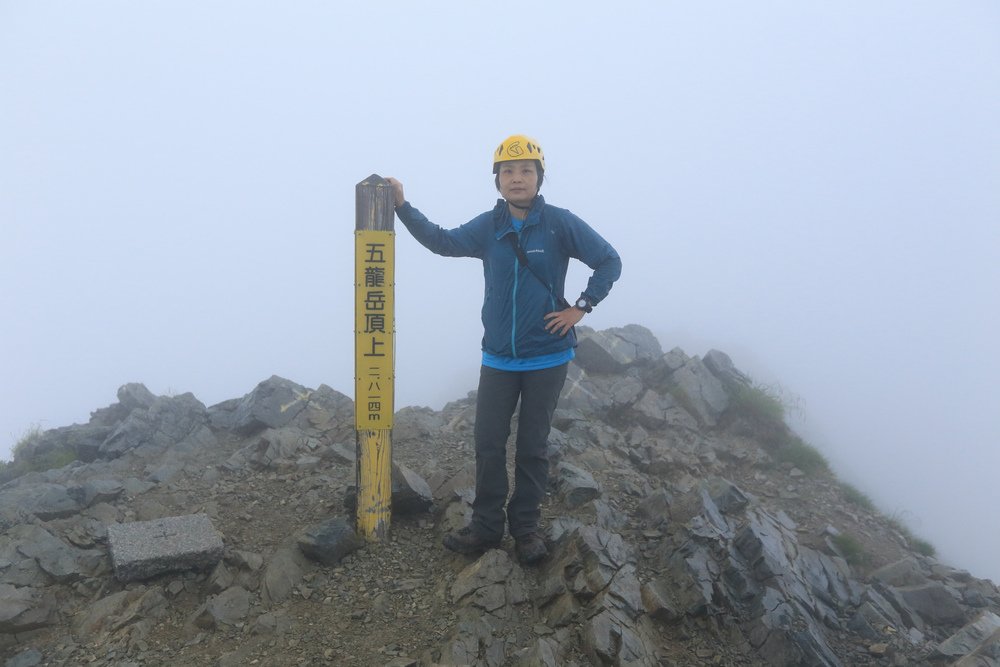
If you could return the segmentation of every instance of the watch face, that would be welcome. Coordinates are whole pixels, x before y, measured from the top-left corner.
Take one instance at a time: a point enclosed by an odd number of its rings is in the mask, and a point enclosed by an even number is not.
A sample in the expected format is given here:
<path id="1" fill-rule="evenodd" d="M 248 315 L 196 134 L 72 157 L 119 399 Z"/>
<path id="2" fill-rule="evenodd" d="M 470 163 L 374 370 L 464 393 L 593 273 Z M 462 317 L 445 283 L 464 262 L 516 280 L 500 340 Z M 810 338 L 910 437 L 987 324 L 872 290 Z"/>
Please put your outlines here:
<path id="1" fill-rule="evenodd" d="M 575 305 L 579 308 L 582 309 L 586 309 L 588 305 L 588 302 L 583 298 L 579 298 Z"/>

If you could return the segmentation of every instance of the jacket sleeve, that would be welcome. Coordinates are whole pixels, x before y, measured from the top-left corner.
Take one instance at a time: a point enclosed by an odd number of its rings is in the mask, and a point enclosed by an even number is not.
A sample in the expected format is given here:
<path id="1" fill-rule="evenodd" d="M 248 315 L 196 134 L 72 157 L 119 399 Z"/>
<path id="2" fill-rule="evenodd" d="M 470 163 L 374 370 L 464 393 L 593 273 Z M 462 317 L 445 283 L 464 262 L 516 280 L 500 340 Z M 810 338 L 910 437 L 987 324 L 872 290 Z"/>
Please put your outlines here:
<path id="1" fill-rule="evenodd" d="M 599 234 L 580 218 L 568 211 L 563 210 L 563 241 L 566 245 L 565 249 L 568 255 L 581 261 L 594 270 L 583 293 L 595 305 L 607 296 L 613 284 L 621 276 L 622 262 L 616 250 Z"/>
<path id="2" fill-rule="evenodd" d="M 483 258 L 484 246 L 479 232 L 481 228 L 480 216 L 465 224 L 453 229 L 447 230 L 431 222 L 417 209 L 408 202 L 395 209 L 397 215 L 414 238 L 424 246 L 436 254 L 453 257 L 470 257 Z"/>

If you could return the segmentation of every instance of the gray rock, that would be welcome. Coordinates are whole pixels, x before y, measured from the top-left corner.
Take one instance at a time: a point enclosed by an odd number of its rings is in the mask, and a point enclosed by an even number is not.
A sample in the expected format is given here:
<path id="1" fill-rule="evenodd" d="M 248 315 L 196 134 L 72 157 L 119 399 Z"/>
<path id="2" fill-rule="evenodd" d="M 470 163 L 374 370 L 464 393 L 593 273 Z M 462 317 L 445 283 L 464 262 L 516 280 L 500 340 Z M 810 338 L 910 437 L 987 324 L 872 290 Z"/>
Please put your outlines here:
<path id="1" fill-rule="evenodd" d="M 193 624 L 204 629 L 212 629 L 220 625 L 235 626 L 248 616 L 250 605 L 250 592 L 238 586 L 234 586 L 217 595 L 211 597 L 195 615 L 193 619 Z"/>
<path id="2" fill-rule="evenodd" d="M 433 508 L 434 497 L 429 484 L 419 475 L 404 465 L 393 462 L 392 469 L 391 504 L 393 516 L 424 513 L 429 511 Z M 357 510 L 357 489 L 353 485 L 346 489 L 344 504 L 345 508 L 352 516 Z"/>
<path id="3" fill-rule="evenodd" d="M 641 596 L 636 582 L 634 592 L 622 593 L 622 588 L 615 589 L 611 584 L 621 571 L 622 577 L 631 578 L 635 574 L 628 566 L 634 566 L 634 556 L 619 534 L 594 527 L 582 526 L 565 535 L 560 539 L 543 569 L 543 574 L 547 580 L 546 586 L 554 590 L 565 590 L 564 594 L 553 598 L 548 610 L 543 609 L 551 625 L 565 624 L 574 620 L 564 613 L 569 608 L 601 605 L 611 595 L 617 596 L 617 602 L 609 602 L 610 608 L 623 608 L 621 597 L 627 598 L 630 605 L 641 606 Z"/>
<path id="4" fill-rule="evenodd" d="M 921 585 L 900 587 L 895 589 L 899 596 L 927 622 L 932 625 L 958 625 L 966 622 L 965 613 L 957 601 L 955 595 L 950 592 L 946 586 L 936 582 Z"/>
<path id="5" fill-rule="evenodd" d="M 26 511 L 21 507 L 17 505 L 9 505 L 4 501 L 5 493 L 0 491 L 0 534 L 2 534 L 14 526 L 26 523 L 30 523 L 33 519 L 33 515 Z"/>
<path id="6" fill-rule="evenodd" d="M 528 600 L 527 589 L 522 571 L 513 564 L 508 553 L 499 549 L 492 549 L 460 572 L 456 577 L 450 589 L 451 599 L 457 604 L 473 606 L 484 612 L 504 617 L 510 610 L 506 608 L 521 604 Z"/>
<path id="7" fill-rule="evenodd" d="M 124 486 L 120 480 L 114 479 L 91 479 L 84 482 L 79 488 L 79 499 L 82 505 L 88 508 L 97 503 L 107 503 L 116 500 L 124 491 Z"/>
<path id="8" fill-rule="evenodd" d="M 614 609 L 605 609 L 586 620 L 581 629 L 581 640 L 584 650 L 594 665 L 633 665 L 637 667 L 654 667 L 659 664 L 655 657 L 655 643 L 641 632 L 630 620 Z"/>
<path id="9" fill-rule="evenodd" d="M 157 397 L 151 392 L 141 383 L 128 383 L 118 388 L 117 395 L 118 401 L 126 410 L 130 411 L 136 409 L 147 409 L 151 407 L 156 400 Z"/>
<path id="10" fill-rule="evenodd" d="M 724 514 L 739 515 L 750 503 L 748 496 L 738 486 L 723 478 L 713 478 L 706 484 L 706 490 L 709 494 L 714 505 Z M 792 525 L 789 529 L 794 530 Z"/>
<path id="11" fill-rule="evenodd" d="M 116 578 L 122 581 L 142 580 L 165 572 L 189 569 L 206 569 L 215 565 L 223 555 L 223 541 L 206 514 L 195 514 L 122 524 L 112 524 L 107 527 L 109 545 Z"/>
<path id="12" fill-rule="evenodd" d="M 990 611 L 983 611 L 974 620 L 939 644 L 935 651 L 938 655 L 953 658 L 971 654 L 997 635 L 1000 630 L 1000 616 Z"/>
<path id="13" fill-rule="evenodd" d="M 179 443 L 192 436 L 207 423 L 208 418 L 205 406 L 191 394 L 187 393 L 174 397 L 159 397 L 147 408 L 136 408 L 128 416 L 108 437 L 100 447 L 100 455 L 105 458 L 114 458 L 139 447 L 145 447 L 147 451 L 158 451 Z"/>
<path id="14" fill-rule="evenodd" d="M 908 603 L 896 588 L 883 585 L 877 582 L 873 586 L 882 597 L 882 602 L 887 602 L 892 610 L 895 617 L 900 619 L 900 627 L 907 628 L 916 628 L 922 632 L 926 630 L 926 626 L 922 616 L 912 607 Z M 865 596 L 871 598 L 872 593 L 870 590 Z"/>
<path id="15" fill-rule="evenodd" d="M 873 641 L 879 640 L 886 636 L 889 631 L 894 629 L 889 620 L 883 615 L 869 602 L 864 602 L 847 623 L 847 628 L 856 634 Z"/>
<path id="16" fill-rule="evenodd" d="M 288 425 L 307 405 L 313 392 L 298 384 L 275 375 L 257 385 L 255 389 L 245 396 L 234 406 L 229 428 L 240 435 L 250 435 L 267 428 L 275 429 Z"/>
<path id="17" fill-rule="evenodd" d="M 35 667 L 40 664 L 43 658 L 42 654 L 37 650 L 33 648 L 29 648 L 6 661 L 4 667 Z"/>
<path id="18" fill-rule="evenodd" d="M 434 498 L 430 486 L 426 480 L 414 471 L 402 464 L 394 462 L 392 466 L 393 477 L 392 484 L 392 508 L 393 514 L 405 515 L 425 513 L 430 511 L 433 507 Z"/>
<path id="19" fill-rule="evenodd" d="M 914 557 L 910 556 L 877 569 L 870 574 L 871 578 L 880 581 L 889 586 L 906 586 L 927 584 L 929 580 L 919 562 Z"/>
<path id="20" fill-rule="evenodd" d="M 32 483 L 30 484 L 21 484 L 12 488 L 0 491 L 0 506 L 19 508 L 34 515 L 44 521 L 68 517 L 78 513 L 83 509 L 82 505 L 66 486 L 60 484 L 44 483 Z"/>
<path id="21" fill-rule="evenodd" d="M 150 480 L 158 484 L 166 484 L 176 479 L 183 469 L 185 465 L 181 462 L 171 462 L 160 465 L 147 467 L 148 476 Z"/>
<path id="22" fill-rule="evenodd" d="M 561 462 L 556 467 L 557 486 L 561 496 L 569 508 L 576 508 L 589 501 L 600 497 L 601 493 L 600 487 L 596 480 L 585 470 L 566 462 Z"/>
<path id="23" fill-rule="evenodd" d="M 749 377 L 744 374 L 735 367 L 729 356 L 718 350 L 712 349 L 704 355 L 703 362 L 710 372 L 718 378 L 726 387 L 741 386 L 750 386 L 752 383 Z"/>
<path id="24" fill-rule="evenodd" d="M 671 379 L 687 398 L 687 402 L 694 410 L 699 419 L 708 426 L 715 426 L 718 418 L 729 405 L 729 396 L 724 388 L 723 383 L 696 357 L 691 359 L 682 367 L 672 374 Z"/>
<path id="25" fill-rule="evenodd" d="M 84 551 L 68 545 L 41 526 L 29 525 L 31 526 L 18 526 L 12 529 L 9 534 L 17 543 L 17 550 L 25 556 L 34 560 L 40 569 L 58 583 L 72 583 L 84 577 L 95 573 L 103 559 L 101 552 L 94 550 Z"/>
<path id="26" fill-rule="evenodd" d="M 302 580 L 306 563 L 300 551 L 294 548 L 282 548 L 268 562 L 262 578 L 262 594 L 265 601 L 272 604 L 280 602 L 288 598 L 297 584 Z"/>
<path id="27" fill-rule="evenodd" d="M 648 388 L 633 406 L 636 421 L 644 427 L 652 429 L 662 429 L 670 427 L 676 427 L 698 432 L 698 423 L 672 396 L 660 394 Z"/>
<path id="28" fill-rule="evenodd" d="M 623 372 L 627 367 L 641 361 L 651 361 L 662 356 L 662 351 L 659 342 L 647 328 L 633 324 L 620 328 L 613 328 L 597 332 L 585 327 L 580 327 L 578 344 L 575 362 L 589 373 L 602 374 Z"/>
<path id="29" fill-rule="evenodd" d="M 561 412 L 577 411 L 581 414 L 600 414 L 610 408 L 611 404 L 610 396 L 601 390 L 583 368 L 576 363 L 571 363 L 568 369 L 566 381 L 561 392 L 557 414 Z"/>
<path id="30" fill-rule="evenodd" d="M 75 630 L 79 635 L 87 637 L 92 641 L 97 641 L 99 635 L 141 623 L 150 619 L 160 618 L 167 613 L 168 603 L 166 598 L 158 587 L 148 588 L 141 586 L 135 588 L 118 592 L 105 597 L 89 605 L 84 616 L 76 621 Z"/>
<path id="31" fill-rule="evenodd" d="M 541 637 L 532 644 L 516 652 L 512 657 L 512 667 L 559 667 L 564 664 L 561 660 L 561 655 L 559 643 L 553 639 L 545 637 Z"/>
<path id="32" fill-rule="evenodd" d="M 323 453 L 324 457 L 340 465 L 349 465 L 354 466 L 356 463 L 357 455 L 355 446 L 342 443 L 334 443 L 327 448 Z"/>
<path id="33" fill-rule="evenodd" d="M 679 347 L 675 347 L 661 357 L 661 359 L 664 365 L 671 373 L 683 367 L 691 358 Z"/>
<path id="34" fill-rule="evenodd" d="M 319 441 L 293 425 L 277 429 L 268 429 L 251 439 L 249 443 L 230 456 L 224 465 L 226 469 L 237 471 L 249 466 L 260 469 L 294 468 L 297 459 L 304 453 L 318 449 Z"/>
<path id="35" fill-rule="evenodd" d="M 673 603 L 669 588 L 663 580 L 654 580 L 641 585 L 641 595 L 644 612 L 654 619 L 660 621 L 671 622 L 679 620 L 682 616 Z"/>
<path id="36" fill-rule="evenodd" d="M 112 425 L 103 425 L 92 423 L 84 425 L 74 425 L 44 431 L 29 447 L 32 457 L 39 459 L 50 452 L 62 451 L 67 452 L 75 452 L 77 458 L 86 462 L 94 460 L 101 444 L 111 431 Z"/>
<path id="37" fill-rule="evenodd" d="M 233 574 L 223 561 L 220 561 L 212 571 L 208 578 L 207 587 L 208 592 L 215 594 L 219 593 L 227 589 L 233 585 L 235 580 Z"/>
<path id="38" fill-rule="evenodd" d="M 766 587 L 764 594 L 759 598 L 754 617 L 747 625 L 747 637 L 750 643 L 768 665 L 815 665 L 838 667 L 843 664 L 828 646 L 821 630 L 807 613 L 796 602 L 789 600 L 778 590 Z"/>
<path id="39" fill-rule="evenodd" d="M 316 390 L 311 393 L 307 404 L 296 418 L 296 422 L 323 434 L 327 440 L 338 441 L 347 441 L 353 439 L 355 435 L 354 412 L 354 400 L 343 394 L 322 383 Z"/>
<path id="40" fill-rule="evenodd" d="M 335 565 L 345 556 L 363 547 L 365 541 L 357 535 L 353 527 L 344 518 L 336 517 L 306 529 L 297 541 L 299 549 L 309 558 L 327 565 Z"/>
<path id="41" fill-rule="evenodd" d="M 417 407 L 409 406 L 401 409 L 395 414 L 393 424 L 393 440 L 397 443 L 413 440 L 421 440 L 434 437 L 445 427 L 445 421 L 441 413 L 426 407 Z"/>
<path id="42" fill-rule="evenodd" d="M 54 595 L 35 588 L 27 587 L 18 587 L 0 582 L 0 633 L 16 634 L 49 626 L 58 622 L 57 603 Z"/>
<path id="43" fill-rule="evenodd" d="M 256 620 L 251 628 L 251 633 L 257 635 L 283 635 L 292 629 L 293 623 L 286 613 L 279 612 L 269 612 L 259 616 Z"/>

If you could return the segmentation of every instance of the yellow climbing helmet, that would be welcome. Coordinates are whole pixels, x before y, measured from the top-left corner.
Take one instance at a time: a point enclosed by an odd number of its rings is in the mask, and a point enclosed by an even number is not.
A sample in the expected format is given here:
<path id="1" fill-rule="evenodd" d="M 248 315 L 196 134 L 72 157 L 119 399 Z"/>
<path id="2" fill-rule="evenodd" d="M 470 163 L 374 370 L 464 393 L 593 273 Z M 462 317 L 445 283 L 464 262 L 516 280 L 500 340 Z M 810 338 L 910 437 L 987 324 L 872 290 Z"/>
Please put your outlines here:
<path id="1" fill-rule="evenodd" d="M 500 163 L 509 161 L 522 160 L 537 160 L 542 170 L 545 170 L 544 153 L 539 144 L 533 139 L 524 135 L 512 135 L 503 141 L 493 153 L 493 173 L 498 173 Z"/>

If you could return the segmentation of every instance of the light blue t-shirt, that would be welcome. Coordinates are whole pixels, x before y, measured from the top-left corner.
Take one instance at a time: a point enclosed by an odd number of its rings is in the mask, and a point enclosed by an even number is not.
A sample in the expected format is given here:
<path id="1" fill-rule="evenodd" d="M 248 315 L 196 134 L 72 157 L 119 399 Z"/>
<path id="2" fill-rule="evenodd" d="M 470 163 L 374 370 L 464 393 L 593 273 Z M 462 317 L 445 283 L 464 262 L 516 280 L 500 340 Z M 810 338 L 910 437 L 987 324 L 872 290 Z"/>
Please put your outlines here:
<path id="1" fill-rule="evenodd" d="M 482 365 L 492 368 L 509 371 L 527 371 L 547 369 L 564 364 L 575 358 L 575 349 L 571 347 L 566 350 L 550 354 L 524 358 L 517 358 L 501 356 L 483 352 Z"/>

